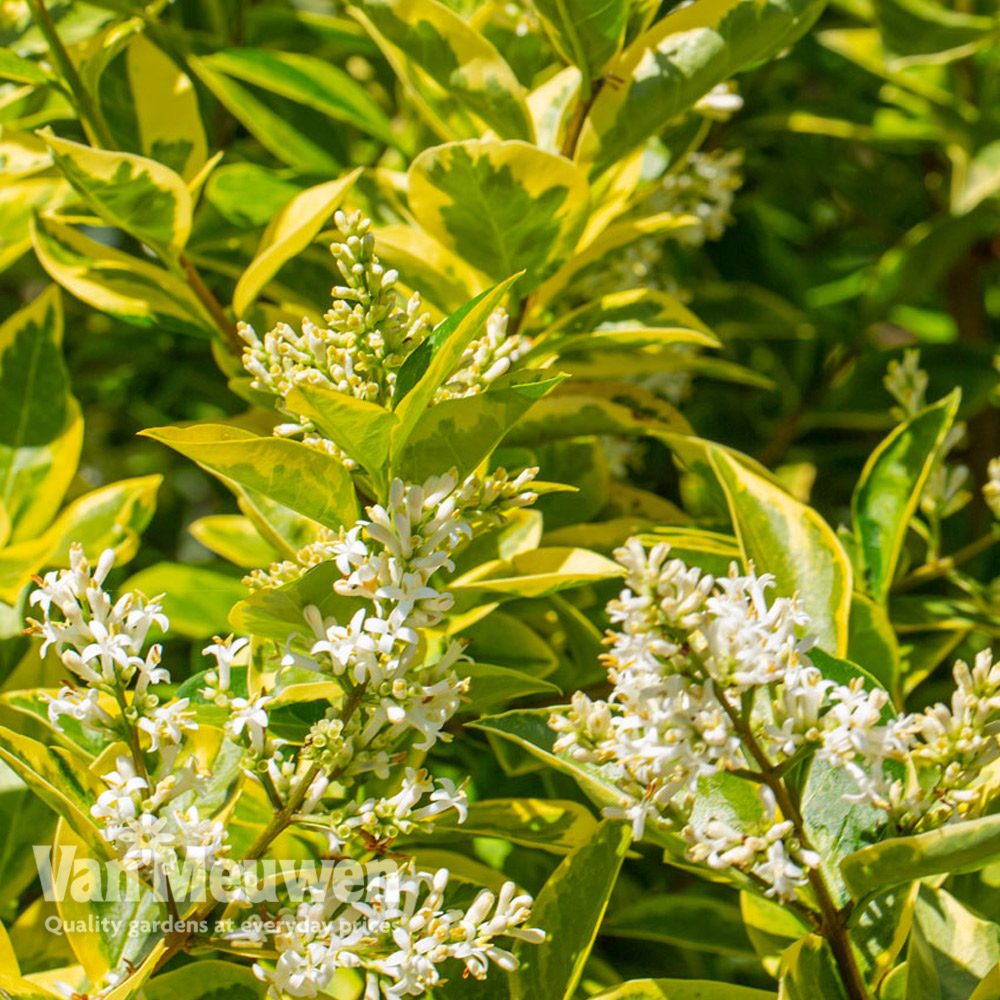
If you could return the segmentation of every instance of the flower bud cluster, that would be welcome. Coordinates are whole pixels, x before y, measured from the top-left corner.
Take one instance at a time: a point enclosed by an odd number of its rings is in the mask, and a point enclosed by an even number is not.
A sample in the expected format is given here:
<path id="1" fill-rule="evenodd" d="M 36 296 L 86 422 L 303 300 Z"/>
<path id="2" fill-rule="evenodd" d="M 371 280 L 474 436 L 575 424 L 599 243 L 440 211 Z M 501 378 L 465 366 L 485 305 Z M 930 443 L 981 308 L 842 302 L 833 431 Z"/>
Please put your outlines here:
<path id="1" fill-rule="evenodd" d="M 353 464 L 334 443 L 321 436 L 309 419 L 287 405 L 287 396 L 296 385 L 318 385 L 389 408 L 393 407 L 397 374 L 409 355 L 424 342 L 432 327 L 417 292 L 401 307 L 395 287 L 399 277 L 394 269 L 385 269 L 377 258 L 370 220 L 357 213 L 337 212 L 334 218 L 342 239 L 330 247 L 343 282 L 332 289 L 333 301 L 322 328 L 304 318 L 299 334 L 284 322 L 261 337 L 246 323 L 239 324 L 238 331 L 245 344 L 242 361 L 255 389 L 277 395 L 280 409 L 293 420 L 278 426 L 274 432 L 282 436 L 303 435 L 304 442 L 341 458 L 351 468 Z M 499 308 L 488 318 L 486 332 L 471 343 L 434 397 L 434 403 L 482 392 L 523 354 L 530 343 L 519 335 L 507 335 L 508 313 Z"/>

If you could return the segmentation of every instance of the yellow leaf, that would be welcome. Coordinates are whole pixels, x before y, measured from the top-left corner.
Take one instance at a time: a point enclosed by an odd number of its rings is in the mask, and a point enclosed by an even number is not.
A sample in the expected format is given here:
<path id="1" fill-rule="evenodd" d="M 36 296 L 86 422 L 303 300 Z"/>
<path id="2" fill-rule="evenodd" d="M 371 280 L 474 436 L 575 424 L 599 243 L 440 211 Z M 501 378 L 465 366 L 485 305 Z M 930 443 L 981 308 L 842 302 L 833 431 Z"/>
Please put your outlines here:
<path id="1" fill-rule="evenodd" d="M 238 282 L 233 297 L 233 309 L 237 316 L 242 316 L 268 282 L 286 262 L 306 248 L 315 237 L 361 172 L 360 167 L 342 178 L 307 189 L 294 197 L 272 221 L 264 232 L 255 257 Z"/>

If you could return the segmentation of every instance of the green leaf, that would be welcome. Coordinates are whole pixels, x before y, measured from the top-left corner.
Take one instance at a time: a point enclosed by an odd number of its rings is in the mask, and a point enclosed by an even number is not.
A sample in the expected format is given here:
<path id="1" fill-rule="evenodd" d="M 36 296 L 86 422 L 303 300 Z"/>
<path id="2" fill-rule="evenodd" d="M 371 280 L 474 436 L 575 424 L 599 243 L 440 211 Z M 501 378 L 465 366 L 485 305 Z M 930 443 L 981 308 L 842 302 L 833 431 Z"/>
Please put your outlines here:
<path id="1" fill-rule="evenodd" d="M 549 595 L 562 590 L 602 580 L 620 577 L 623 572 L 619 564 L 587 549 L 553 547 L 533 549 L 516 555 L 509 560 L 497 560 L 487 563 L 451 582 L 448 588 L 455 591 L 482 590 L 514 596 L 535 598 Z"/>
<path id="2" fill-rule="evenodd" d="M 742 891 L 740 895 L 740 909 L 747 935 L 765 970 L 773 978 L 777 979 L 782 955 L 787 948 L 808 933 L 810 929 L 800 917 L 781 904 L 756 892 Z"/>
<path id="3" fill-rule="evenodd" d="M 216 72 L 199 57 L 188 57 L 188 64 L 219 101 L 250 133 L 271 154 L 297 171 L 329 176 L 340 171 L 344 159 L 333 140 L 337 133 L 330 128 L 328 117 L 264 90 L 243 85 L 225 74 Z"/>
<path id="4" fill-rule="evenodd" d="M 837 969 L 833 954 L 828 943 L 821 936 L 810 934 L 794 944 L 784 952 L 781 964 L 778 1000 L 850 1000 Z"/>
<path id="5" fill-rule="evenodd" d="M 146 943 L 159 935 L 149 929 L 165 915 L 165 908 L 150 888 L 140 883 L 138 899 L 98 901 L 75 900 L 73 892 L 65 892 L 57 901 L 58 913 L 64 924 L 67 941 L 92 982 L 100 981 L 111 969 L 124 968 L 126 960 L 146 973 L 134 981 L 132 975 L 125 980 L 133 985 L 119 995 L 124 1000 L 135 995 L 134 991 L 151 972 L 156 961 L 155 952 L 150 953 Z M 62 852 L 74 849 L 76 858 L 93 857 L 91 846 L 65 817 L 58 825 L 52 851 L 56 865 Z M 119 874 L 119 883 L 124 891 L 126 877 L 136 879 L 135 875 Z M 153 963 L 147 968 L 148 954 L 153 954 Z M 157 942 L 162 951 L 163 940 Z"/>
<path id="6" fill-rule="evenodd" d="M 987 198 L 995 196 L 1000 190 L 1000 141 L 992 141 L 978 149 L 966 166 L 962 183 L 952 200 L 952 211 L 956 214 L 963 214 L 971 211 Z"/>
<path id="7" fill-rule="evenodd" d="M 39 211 L 57 209 L 74 196 L 72 189 L 64 179 L 43 174 L 39 176 L 31 176 L 19 181 L 11 180 L 0 186 L 0 272 L 7 269 L 32 247 L 31 227 L 34 214 Z M 0 148 L 0 158 L 5 154 Z"/>
<path id="8" fill-rule="evenodd" d="M 32 225 L 32 238 L 38 260 L 53 279 L 82 301 L 125 322 L 144 328 L 162 327 L 173 331 L 205 337 L 215 330 L 214 323 L 187 284 L 163 268 L 93 240 L 71 227 L 45 216 L 37 216 Z"/>
<path id="9" fill-rule="evenodd" d="M 777 486 L 745 467 L 721 449 L 709 447 L 710 460 L 726 493 L 730 511 L 745 561 L 754 563 L 757 573 L 769 572 L 775 575 L 777 593 L 782 596 L 797 594 L 810 617 L 819 646 L 834 654 L 843 655 L 847 646 L 852 573 L 850 563 L 836 535 L 816 511 L 796 500 Z"/>
<path id="10" fill-rule="evenodd" d="M 170 169 L 155 161 L 132 154 L 106 151 L 58 138 L 50 133 L 42 133 L 53 155 L 54 162 L 70 183 L 101 217 L 111 225 L 121 229 L 152 248 L 161 259 L 175 259 L 186 243 L 191 230 L 192 212 L 191 196 L 182 178 Z"/>
<path id="11" fill-rule="evenodd" d="M 501 664 L 517 671 L 530 673 L 534 676 L 546 677 L 557 668 L 557 657 L 549 645 L 531 628 L 519 619 L 498 611 L 494 611 L 485 617 L 462 629 L 461 634 L 472 641 L 467 653 L 475 660 L 482 659 Z"/>
<path id="12" fill-rule="evenodd" d="M 48 806 L 67 821 L 84 841 L 94 856 L 104 859 L 110 856 L 108 846 L 90 816 L 90 808 L 104 789 L 103 785 L 81 762 L 80 758 L 59 747 L 47 746 L 4 727 L 0 727 L 0 757 L 34 792 Z"/>
<path id="13" fill-rule="evenodd" d="M 4 818 L 4 826 L 0 833 L 0 864 L 4 873 L 4 881 L 0 889 L 0 905 L 6 906 L 20 897 L 38 875 L 32 846 L 47 842 L 55 825 L 55 817 L 44 802 L 5 764 L 0 763 L 0 813 Z M 0 968 L 10 970 L 9 956 L 5 954 L 5 945 L 10 948 L 5 933 L 0 926 Z"/>
<path id="14" fill-rule="evenodd" d="M 358 515 L 357 501 L 350 474 L 339 460 L 294 441 L 275 437 L 261 437 L 232 426 L 207 423 L 181 427 L 164 427 L 145 430 L 142 434 L 168 446 L 192 459 L 223 480 L 260 493 L 272 500 L 329 527 L 355 523 Z"/>
<path id="15" fill-rule="evenodd" d="M 896 428 L 872 453 L 862 472 L 852 498 L 852 512 L 855 533 L 860 542 L 859 552 L 864 570 L 863 582 L 877 602 L 884 603 L 888 596 L 910 521 L 917 507 L 924 485 L 955 418 L 961 391 L 956 390 L 944 399 L 928 407 Z"/>
<path id="16" fill-rule="evenodd" d="M 865 669 L 875 677 L 884 688 L 893 694 L 894 700 L 898 701 L 901 661 L 898 639 L 884 608 L 876 604 L 866 595 L 855 592 L 852 596 L 850 610 L 847 658 Z"/>
<path id="17" fill-rule="evenodd" d="M 29 84 L 45 85 L 51 82 L 52 76 L 38 63 L 17 54 L 9 48 L 5 48 L 0 51 L 0 79 Z"/>
<path id="18" fill-rule="evenodd" d="M 521 747 L 540 760 L 575 779 L 585 793 L 599 805 L 620 807 L 627 804 L 627 796 L 618 789 L 617 782 L 625 773 L 618 764 L 598 764 L 583 763 L 556 755 L 552 749 L 557 736 L 548 724 L 548 720 L 556 709 L 513 710 L 512 711 L 467 723 L 467 727 L 494 734 Z"/>
<path id="19" fill-rule="evenodd" d="M 675 298 L 667 293 L 649 289 L 632 289 L 610 294 L 573 310 L 548 327 L 527 356 L 532 359 L 557 354 L 561 358 L 574 354 L 605 350 L 616 351 L 626 348 L 659 347 L 681 343 L 713 347 L 719 346 L 719 341 L 697 317 Z"/>
<path id="20" fill-rule="evenodd" d="M 138 141 L 136 151 L 171 168 L 188 181 L 195 177 L 208 158 L 208 148 L 199 108 L 198 96 L 191 80 L 178 65 L 142 33 L 137 33 L 128 44 L 124 54 L 124 68 L 130 95 L 125 112 L 135 119 L 129 123 L 135 130 Z M 116 133 L 116 119 L 106 111 L 109 127 Z M 112 79 L 107 82 L 120 93 L 122 80 Z M 121 148 L 135 148 L 123 142 Z"/>
<path id="21" fill-rule="evenodd" d="M 201 58 L 201 64 L 216 73 L 240 80 L 314 109 L 334 121 L 349 124 L 387 144 L 394 145 L 396 141 L 387 115 L 365 88 L 338 66 L 326 60 L 302 53 L 253 48 L 235 48 L 217 51 Z"/>
<path id="22" fill-rule="evenodd" d="M 775 993 L 726 983 L 692 979 L 646 979 L 627 982 L 593 995 L 590 1000 L 775 1000 Z"/>
<path id="23" fill-rule="evenodd" d="M 75 499 L 62 510 L 47 535 L 52 544 L 47 560 L 53 565 L 67 568 L 69 547 L 75 541 L 81 543 L 88 558 L 97 559 L 105 548 L 115 549 L 116 560 L 119 565 L 133 558 L 138 549 L 139 537 L 154 514 L 157 493 L 163 479 L 162 475 L 155 474 L 116 482 L 91 491 Z"/>
<path id="24" fill-rule="evenodd" d="M 253 569 L 266 566 L 280 558 L 278 550 L 263 538 L 250 519 L 241 515 L 211 515 L 192 522 L 188 529 L 195 539 L 212 552 L 244 569 Z"/>
<path id="25" fill-rule="evenodd" d="M 846 857 L 878 840 L 886 821 L 884 812 L 867 803 L 855 804 L 846 809 L 844 796 L 856 791 L 856 784 L 843 768 L 835 767 L 823 761 L 812 760 L 802 794 L 803 818 L 811 845 L 820 855 L 820 867 L 836 905 L 841 906 L 849 902 L 850 896 L 841 876 L 840 864 Z M 830 678 L 840 683 L 848 683 L 851 677 L 838 677 L 830 670 Z M 816 662 L 827 677 L 828 663 Z"/>
<path id="26" fill-rule="evenodd" d="M 627 47 L 607 69 L 607 75 L 625 83 L 603 87 L 594 102 L 578 143 L 577 160 L 593 175 L 599 174 L 687 109 L 720 82 L 792 45 L 811 25 L 824 6 L 822 0 L 701 0 L 697 3 L 671 12 Z"/>
<path id="27" fill-rule="evenodd" d="M 408 481 L 423 481 L 431 475 L 444 473 L 455 467 L 461 479 L 471 473 L 504 439 L 507 434 L 536 403 L 559 384 L 560 378 L 531 372 L 517 374 L 503 384 L 491 386 L 486 392 L 440 402 L 424 411 L 417 422 L 396 462 L 396 472 Z"/>
<path id="28" fill-rule="evenodd" d="M 279 214 L 273 218 L 262 236 L 254 259 L 240 278 L 233 295 L 233 309 L 237 316 L 242 316 L 267 284 L 285 263 L 304 250 L 313 240 L 361 172 L 359 168 L 342 178 L 312 187 L 293 197 Z"/>
<path id="29" fill-rule="evenodd" d="M 505 445 L 541 445 L 565 438 L 588 437 L 594 435 L 624 435 L 629 437 L 651 435 L 664 430 L 689 433 L 690 428 L 680 413 L 662 401 L 656 401 L 655 410 L 642 406 L 633 394 L 642 391 L 640 387 L 625 386 L 620 383 L 609 384 L 607 394 L 601 384 L 589 383 L 584 388 L 578 382 L 569 382 L 537 403 L 526 416 L 513 427 L 505 439 Z"/>
<path id="30" fill-rule="evenodd" d="M 909 937 L 919 885 L 915 883 L 908 886 L 895 888 L 872 899 L 851 918 L 850 937 L 866 980 L 878 984 L 893 968 Z"/>
<path id="31" fill-rule="evenodd" d="M 421 153 L 410 167 L 409 205 L 420 225 L 470 264 L 498 281 L 521 269 L 527 272 L 517 288 L 522 296 L 537 287 L 568 258 L 582 232 L 588 214 L 589 190 L 584 174 L 569 161 L 520 141 L 471 140 L 434 147 Z"/>
<path id="32" fill-rule="evenodd" d="M 874 12 L 886 47 L 899 55 L 912 57 L 929 56 L 935 61 L 939 58 L 953 59 L 969 54 L 997 37 L 998 29 L 996 20 L 990 16 L 982 16 L 948 7 L 930 0 L 873 0 Z"/>
<path id="33" fill-rule="evenodd" d="M 67 567 L 70 547 L 75 541 L 80 543 L 89 559 L 96 560 L 105 548 L 114 548 L 118 565 L 131 559 L 137 551 L 139 535 L 149 522 L 155 507 L 155 499 L 162 477 L 155 475 L 111 484 L 79 497 L 61 511 L 50 527 L 41 535 L 10 546 L 0 551 L 0 600 L 14 602 L 31 577 L 46 565 Z"/>
<path id="34" fill-rule="evenodd" d="M 384 47 L 386 43 L 416 65 L 449 94 L 461 102 L 502 138 L 534 140 L 534 130 L 521 87 L 514 73 L 486 37 L 465 24 L 459 16 L 435 0 L 362 0 L 359 10 L 352 10 L 362 23 L 373 25 L 375 41 Z"/>
<path id="35" fill-rule="evenodd" d="M 76 472 L 83 435 L 83 424 L 79 405 L 70 392 L 69 378 L 62 352 L 63 314 L 59 290 L 51 285 L 28 306 L 13 314 L 0 328 L 0 503 L 10 522 L 0 542 L 16 542 L 35 537 L 50 525 Z"/>
<path id="36" fill-rule="evenodd" d="M 229 222 L 241 229 L 263 227 L 281 212 L 293 197 L 302 190 L 301 185 L 284 178 L 275 170 L 251 163 L 235 163 L 218 167 L 212 174 L 205 187 L 204 199 Z"/>
<path id="37" fill-rule="evenodd" d="M 630 839 L 630 829 L 620 822 L 605 821 L 598 827 L 591 840 L 575 850 L 563 860 L 538 894 L 532 908 L 532 924 L 546 929 L 546 941 L 539 945 L 518 946 L 516 952 L 521 964 L 511 979 L 511 1000 L 568 1000 L 573 997 L 587 959 L 596 937 Z"/>
<path id="38" fill-rule="evenodd" d="M 975 915 L 947 892 L 921 886 L 914 911 L 912 932 L 907 953 L 906 1000 L 967 1000 L 1000 959 L 1000 926 Z"/>
<path id="39" fill-rule="evenodd" d="M 467 697 L 468 701 L 460 707 L 459 714 L 477 713 L 532 695 L 560 695 L 560 689 L 555 685 L 520 671 L 485 663 L 460 663 L 456 669 L 459 675 L 470 679 L 470 687 Z"/>
<path id="40" fill-rule="evenodd" d="M 888 888 L 943 873 L 958 874 L 982 869 L 1000 857 L 1000 814 L 962 822 L 920 834 L 889 839 L 862 849 L 844 859 L 841 868 L 846 883 L 853 897 L 858 900 L 866 899 Z"/>
<path id="41" fill-rule="evenodd" d="M 212 959 L 200 959 L 188 965 L 155 977 L 143 989 L 144 1000 L 175 1000 L 180 997 L 190 1000 L 253 1000 L 263 1000 L 268 986 L 257 978 L 249 967 Z"/>
<path id="42" fill-rule="evenodd" d="M 583 72 L 582 92 L 587 93 L 592 81 L 599 79 L 606 65 L 617 53 L 622 43 L 629 13 L 629 4 L 624 0 L 533 0 L 533 4 L 545 31 L 557 52 L 565 62 L 575 65 Z"/>
<path id="43" fill-rule="evenodd" d="M 598 824 L 590 810 L 576 802 L 544 799 L 521 798 L 517 799 L 488 799 L 470 804 L 467 817 L 461 824 L 442 818 L 435 822 L 434 833 L 468 836 L 498 838 L 523 846 L 537 848 L 551 853 L 562 854 L 587 844 L 592 840 Z"/>
<path id="44" fill-rule="evenodd" d="M 327 562 L 312 568 L 298 579 L 276 588 L 256 590 L 232 609 L 230 620 L 233 630 L 285 643 L 292 632 L 302 630 L 304 620 L 303 609 L 308 605 L 317 605 L 326 616 L 331 613 L 330 603 L 336 604 L 338 622 L 346 622 L 361 603 L 359 599 L 344 598 L 334 594 L 332 587 L 335 580 L 340 579 L 342 575 L 333 562 Z"/>
<path id="45" fill-rule="evenodd" d="M 163 594 L 162 604 L 171 626 L 171 633 L 196 640 L 207 639 L 216 634 L 228 631 L 228 617 L 232 606 L 246 597 L 248 589 L 237 579 L 203 567 L 166 562 L 161 562 L 139 571 L 121 585 L 121 591 L 137 590 L 151 597 Z"/>
<path id="46" fill-rule="evenodd" d="M 753 957 L 754 950 L 748 938 L 739 909 L 731 903 L 693 892 L 686 894 L 653 895 L 643 898 L 609 915 L 602 927 L 602 934 L 634 940 L 659 942 L 674 946 L 719 954 Z"/>
<path id="47" fill-rule="evenodd" d="M 303 383 L 291 390 L 285 400 L 292 411 L 313 421 L 320 430 L 352 459 L 368 472 L 375 482 L 384 485 L 392 435 L 399 421 L 395 414 L 376 404 L 324 386 Z"/>
<path id="48" fill-rule="evenodd" d="M 397 382 L 395 412 L 399 422 L 391 433 L 391 452 L 395 463 L 427 408 L 431 406 L 436 391 L 457 368 L 466 349 L 472 341 L 484 331 L 489 317 L 505 298 L 519 275 L 512 275 L 490 289 L 481 293 L 437 326 L 428 339 L 409 356 L 400 371 Z"/>

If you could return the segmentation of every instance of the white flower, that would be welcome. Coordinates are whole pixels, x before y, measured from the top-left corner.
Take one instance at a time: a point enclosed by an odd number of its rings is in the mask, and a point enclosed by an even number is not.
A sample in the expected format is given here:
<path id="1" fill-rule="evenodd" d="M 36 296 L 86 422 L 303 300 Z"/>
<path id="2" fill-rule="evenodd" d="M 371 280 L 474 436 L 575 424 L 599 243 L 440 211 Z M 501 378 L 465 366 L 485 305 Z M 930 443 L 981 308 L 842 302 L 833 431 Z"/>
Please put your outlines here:
<path id="1" fill-rule="evenodd" d="M 252 752 L 259 755 L 263 752 L 268 722 L 268 714 L 266 708 L 272 699 L 267 696 L 261 696 L 255 699 L 235 698 L 230 701 L 230 716 L 225 727 L 228 735 L 237 741 L 246 732 Z"/>
<path id="2" fill-rule="evenodd" d="M 63 731 L 59 722 L 60 716 L 69 716 L 88 728 L 99 729 L 109 729 L 113 724 L 113 719 L 99 704 L 99 692 L 92 689 L 78 689 L 63 685 L 55 696 L 43 692 L 40 698 L 48 704 L 47 715 L 54 728 Z"/>
<path id="3" fill-rule="evenodd" d="M 202 651 L 203 655 L 210 655 L 215 658 L 217 666 L 216 670 L 206 676 L 206 687 L 204 691 L 205 697 L 211 700 L 223 699 L 230 689 L 232 665 L 237 656 L 250 643 L 247 638 L 234 639 L 232 635 L 224 639 L 216 636 L 213 643 L 205 647 Z"/>
<path id="4" fill-rule="evenodd" d="M 165 706 L 154 709 L 149 716 L 141 718 L 138 723 L 138 728 L 147 733 L 151 739 L 151 752 L 158 752 L 164 747 L 178 747 L 182 741 L 184 731 L 195 731 L 199 727 L 192 721 L 193 713 L 187 711 L 189 700 L 185 698 L 172 702 Z"/>
<path id="5" fill-rule="evenodd" d="M 338 968 L 354 968 L 365 973 L 366 1000 L 386 1000 L 423 995 L 446 978 L 439 966 L 452 959 L 462 962 L 471 977 L 484 979 L 490 962 L 510 971 L 518 964 L 510 951 L 500 945 L 498 938 L 515 938 L 534 944 L 544 939 L 542 931 L 525 926 L 530 917 L 532 897 L 518 893 L 513 883 L 505 883 L 498 896 L 483 889 L 466 910 L 445 905 L 449 871 L 416 872 L 410 867 L 394 877 L 369 880 L 362 900 L 350 905 L 341 904 L 332 894 L 314 903 L 303 903 L 294 911 L 284 911 L 279 928 L 272 938 L 278 957 L 272 970 L 259 964 L 253 968 L 257 976 L 269 985 L 270 996 L 311 997 L 325 989 Z"/>

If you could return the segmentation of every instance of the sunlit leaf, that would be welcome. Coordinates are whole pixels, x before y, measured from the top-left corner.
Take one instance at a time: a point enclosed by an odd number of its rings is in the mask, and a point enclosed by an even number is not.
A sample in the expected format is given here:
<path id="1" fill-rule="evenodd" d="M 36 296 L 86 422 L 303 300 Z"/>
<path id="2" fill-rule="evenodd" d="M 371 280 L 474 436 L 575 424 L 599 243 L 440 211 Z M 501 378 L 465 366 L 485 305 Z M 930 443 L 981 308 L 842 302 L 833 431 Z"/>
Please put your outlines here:
<path id="1" fill-rule="evenodd" d="M 519 270 L 528 272 L 518 286 L 521 295 L 538 286 L 569 256 L 585 224 L 590 191 L 582 173 L 571 162 L 520 141 L 473 140 L 430 148 L 415 159 L 410 169 L 409 203 L 416 218 L 427 231 L 474 266 L 498 281 Z"/>

